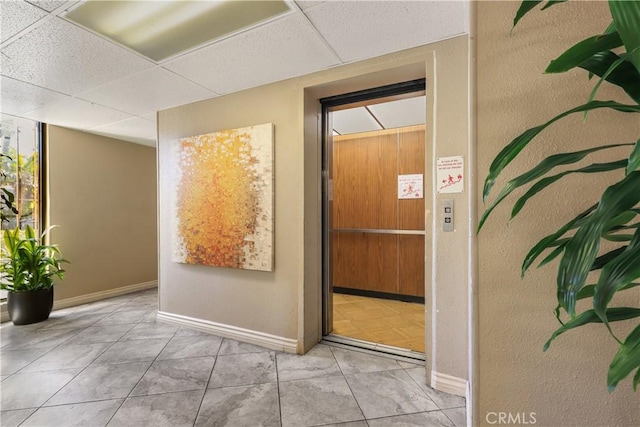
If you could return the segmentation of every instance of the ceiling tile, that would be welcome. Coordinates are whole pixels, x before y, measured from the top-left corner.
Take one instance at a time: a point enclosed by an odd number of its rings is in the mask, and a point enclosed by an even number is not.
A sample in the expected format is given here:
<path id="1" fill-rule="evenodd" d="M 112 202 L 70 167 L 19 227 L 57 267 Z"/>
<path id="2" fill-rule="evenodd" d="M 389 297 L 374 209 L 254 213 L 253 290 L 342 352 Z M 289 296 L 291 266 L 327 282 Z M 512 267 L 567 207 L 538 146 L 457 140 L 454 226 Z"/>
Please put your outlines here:
<path id="1" fill-rule="evenodd" d="M 48 15 L 46 12 L 30 4 L 23 1 L 3 1 L 0 7 L 1 11 L 0 16 L 0 41 L 4 41 L 36 22 L 42 18 Z"/>
<path id="2" fill-rule="evenodd" d="M 341 135 L 379 130 L 382 128 L 367 111 L 364 107 L 358 107 L 349 109 L 336 111 L 332 112 L 332 128 Z"/>
<path id="3" fill-rule="evenodd" d="M 60 102 L 49 104 L 44 107 L 30 112 L 24 115 L 24 117 L 55 125 L 67 127 L 84 129 L 98 126 L 117 121 L 121 121 L 132 117 L 131 115 L 93 104 L 89 102 L 73 98 L 67 98 Z"/>
<path id="4" fill-rule="evenodd" d="M 332 47 L 344 62 L 349 62 L 374 57 L 452 37 L 452 36 L 468 32 L 467 2 L 459 0 L 457 1 L 345 1 L 327 2 L 304 11 L 316 28 Z"/>
<path id="5" fill-rule="evenodd" d="M 338 60 L 317 35 L 300 12 L 291 14 L 262 26 L 198 50 L 162 65 L 219 94 L 228 93 L 325 69 L 337 64 Z"/>
<path id="6" fill-rule="evenodd" d="M 28 2 L 33 4 L 41 8 L 50 12 L 67 3 L 71 5 L 77 2 L 77 1 L 52 0 L 28 0 Z"/>
<path id="7" fill-rule="evenodd" d="M 367 106 L 369 109 L 385 129 L 396 128 L 426 123 L 426 101 L 425 96 L 411 98 L 405 99 Z"/>
<path id="8" fill-rule="evenodd" d="M 307 9 L 318 5 L 324 3 L 324 1 L 312 0 L 296 0 L 295 2 L 302 10 L 306 10 Z"/>
<path id="9" fill-rule="evenodd" d="M 153 121 L 155 124 L 157 121 L 157 112 L 153 112 L 153 113 L 146 114 L 142 116 L 141 117 L 147 120 Z"/>
<path id="10" fill-rule="evenodd" d="M 157 67 L 99 87 L 77 95 L 78 98 L 83 99 L 136 115 L 142 115 L 168 108 L 198 101 L 212 97 L 216 94 L 181 77 L 160 67 Z"/>
<path id="11" fill-rule="evenodd" d="M 90 129 L 89 132 L 113 138 L 115 138 L 151 146 L 156 146 L 157 126 L 155 122 L 141 118 L 133 118 L 122 121 L 112 123 Z"/>
<path id="12" fill-rule="evenodd" d="M 0 99 L 1 103 L 0 111 L 4 113 L 16 115 L 21 115 L 35 109 L 42 108 L 47 104 L 57 102 L 66 98 L 67 96 L 42 88 L 12 79 L 1 76 L 0 81 L 1 92 Z"/>
<path id="13" fill-rule="evenodd" d="M 58 18 L 54 18 L 3 48 L 2 65 L 2 74 L 23 81 L 69 94 L 75 94 L 107 82 L 153 67 L 152 63 L 139 57 L 132 53 L 89 32 Z"/>

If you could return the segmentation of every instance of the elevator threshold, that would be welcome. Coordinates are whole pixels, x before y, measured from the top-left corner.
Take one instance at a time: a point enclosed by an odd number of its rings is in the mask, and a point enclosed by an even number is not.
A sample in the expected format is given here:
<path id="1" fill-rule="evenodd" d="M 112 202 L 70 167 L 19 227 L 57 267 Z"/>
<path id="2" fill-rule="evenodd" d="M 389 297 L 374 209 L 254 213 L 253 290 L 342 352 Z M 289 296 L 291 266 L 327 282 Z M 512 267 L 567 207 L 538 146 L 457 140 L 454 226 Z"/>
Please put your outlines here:
<path id="1" fill-rule="evenodd" d="M 410 350 L 352 338 L 333 334 L 322 337 L 321 343 L 334 347 L 363 352 L 368 354 L 390 358 L 411 363 L 424 363 L 426 360 L 425 354 Z"/>

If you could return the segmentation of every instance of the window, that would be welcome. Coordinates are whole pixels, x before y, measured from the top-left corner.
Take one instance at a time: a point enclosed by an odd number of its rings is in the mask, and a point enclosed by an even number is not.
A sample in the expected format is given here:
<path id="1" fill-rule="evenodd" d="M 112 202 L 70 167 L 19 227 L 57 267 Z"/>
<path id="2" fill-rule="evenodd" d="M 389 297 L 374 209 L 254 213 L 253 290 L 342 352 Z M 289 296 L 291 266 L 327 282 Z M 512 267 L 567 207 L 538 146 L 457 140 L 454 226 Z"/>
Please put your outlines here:
<path id="1" fill-rule="evenodd" d="M 2 230 L 31 225 L 38 233 L 41 228 L 42 217 L 41 212 L 41 145 L 42 135 L 40 123 L 30 120 L 7 115 L 0 115 L 0 222 L 0 226 Z M 5 291 L 0 291 L 0 298 L 5 299 Z"/>

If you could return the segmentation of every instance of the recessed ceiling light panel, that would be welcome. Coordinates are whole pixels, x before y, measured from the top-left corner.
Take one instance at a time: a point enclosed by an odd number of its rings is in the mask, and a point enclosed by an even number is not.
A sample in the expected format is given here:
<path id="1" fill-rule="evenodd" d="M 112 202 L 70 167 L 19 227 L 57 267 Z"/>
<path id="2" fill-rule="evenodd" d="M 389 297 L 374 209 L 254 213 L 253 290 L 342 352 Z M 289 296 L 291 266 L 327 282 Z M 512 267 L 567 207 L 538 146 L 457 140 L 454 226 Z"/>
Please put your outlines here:
<path id="1" fill-rule="evenodd" d="M 68 12 L 65 18 L 131 49 L 156 62 L 160 62 L 197 47 L 249 28 L 291 11 L 286 1 L 276 0 L 249 1 L 239 0 L 215 1 L 167 0 L 130 1 L 126 0 L 112 1 L 88 0 Z"/>

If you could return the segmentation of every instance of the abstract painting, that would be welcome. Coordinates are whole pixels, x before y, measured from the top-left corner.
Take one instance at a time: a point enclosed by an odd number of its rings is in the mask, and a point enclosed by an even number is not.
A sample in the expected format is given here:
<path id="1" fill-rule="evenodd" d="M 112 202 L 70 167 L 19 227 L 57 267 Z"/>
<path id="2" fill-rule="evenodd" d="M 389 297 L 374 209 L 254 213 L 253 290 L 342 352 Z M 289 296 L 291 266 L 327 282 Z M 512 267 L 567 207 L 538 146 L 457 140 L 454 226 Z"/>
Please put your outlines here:
<path id="1" fill-rule="evenodd" d="M 265 124 L 211 133 L 179 139 L 172 144 L 172 176 L 175 190 L 172 198 L 173 212 L 173 262 L 266 271 L 273 271 L 274 259 L 273 231 L 274 227 L 273 190 L 274 179 L 273 162 L 273 124 Z"/>

